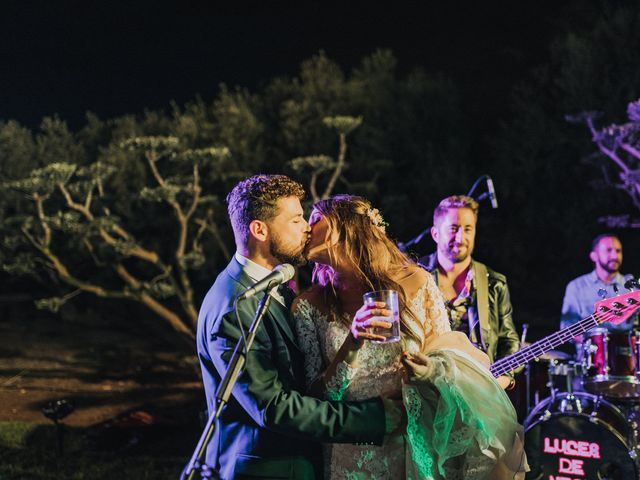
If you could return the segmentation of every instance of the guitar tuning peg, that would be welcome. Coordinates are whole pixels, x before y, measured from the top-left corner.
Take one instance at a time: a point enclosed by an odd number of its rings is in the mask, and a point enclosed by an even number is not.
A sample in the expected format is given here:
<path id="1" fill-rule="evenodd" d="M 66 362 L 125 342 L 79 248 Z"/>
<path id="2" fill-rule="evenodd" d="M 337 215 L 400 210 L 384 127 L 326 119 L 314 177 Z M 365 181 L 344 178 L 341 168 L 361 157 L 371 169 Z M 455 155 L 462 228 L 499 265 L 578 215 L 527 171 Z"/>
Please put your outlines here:
<path id="1" fill-rule="evenodd" d="M 606 289 L 600 288 L 597 293 L 599 294 L 597 295 L 601 297 L 599 298 L 606 299 L 607 297 L 607 293 Z"/>
<path id="2" fill-rule="evenodd" d="M 636 279 L 632 278 L 630 279 L 623 284 L 626 289 L 631 291 L 640 288 L 640 284 L 639 283 Z"/>

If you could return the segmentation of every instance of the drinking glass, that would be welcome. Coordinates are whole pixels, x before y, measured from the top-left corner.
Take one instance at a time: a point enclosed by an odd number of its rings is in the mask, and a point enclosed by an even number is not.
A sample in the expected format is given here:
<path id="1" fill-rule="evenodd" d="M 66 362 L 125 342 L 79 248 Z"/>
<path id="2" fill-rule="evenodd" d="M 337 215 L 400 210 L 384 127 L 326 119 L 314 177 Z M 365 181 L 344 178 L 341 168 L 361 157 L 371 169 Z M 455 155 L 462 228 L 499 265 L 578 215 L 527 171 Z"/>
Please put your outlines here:
<path id="1" fill-rule="evenodd" d="M 381 320 L 391 323 L 392 327 L 388 329 L 377 327 L 372 327 L 370 331 L 375 334 L 386 337 L 384 341 L 373 341 L 376 343 L 392 343 L 400 340 L 399 304 L 398 299 L 398 292 L 395 290 L 381 290 L 377 291 L 368 292 L 363 295 L 363 300 L 365 305 L 373 305 L 377 302 L 384 302 L 386 309 L 392 311 L 391 316 L 387 317 L 380 317 Z"/>

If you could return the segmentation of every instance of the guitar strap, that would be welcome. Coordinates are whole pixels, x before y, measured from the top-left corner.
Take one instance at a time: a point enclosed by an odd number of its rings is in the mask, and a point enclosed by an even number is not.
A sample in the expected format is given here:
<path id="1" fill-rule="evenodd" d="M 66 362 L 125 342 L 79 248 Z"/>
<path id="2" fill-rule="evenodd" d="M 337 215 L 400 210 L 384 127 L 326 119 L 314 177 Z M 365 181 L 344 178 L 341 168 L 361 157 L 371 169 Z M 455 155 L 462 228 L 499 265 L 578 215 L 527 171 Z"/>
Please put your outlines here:
<path id="1" fill-rule="evenodd" d="M 488 301 L 488 272 L 486 266 L 479 262 L 473 261 L 474 277 L 476 284 L 476 291 L 477 313 L 480 325 L 480 340 L 483 351 L 487 352 L 486 341 L 490 331 Z"/>

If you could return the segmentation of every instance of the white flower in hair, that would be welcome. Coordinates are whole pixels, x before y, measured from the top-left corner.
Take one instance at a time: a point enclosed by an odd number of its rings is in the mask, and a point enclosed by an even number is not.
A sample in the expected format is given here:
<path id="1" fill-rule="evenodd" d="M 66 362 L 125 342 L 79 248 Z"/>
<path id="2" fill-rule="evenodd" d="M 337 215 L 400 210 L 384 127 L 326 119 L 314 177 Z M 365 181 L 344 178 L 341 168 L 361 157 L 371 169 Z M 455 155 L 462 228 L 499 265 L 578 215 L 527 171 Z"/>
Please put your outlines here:
<path id="1" fill-rule="evenodd" d="M 372 224 L 382 232 L 386 234 L 386 227 L 389 225 L 384 220 L 381 214 L 377 208 L 368 208 L 365 213 L 370 220 Z"/>

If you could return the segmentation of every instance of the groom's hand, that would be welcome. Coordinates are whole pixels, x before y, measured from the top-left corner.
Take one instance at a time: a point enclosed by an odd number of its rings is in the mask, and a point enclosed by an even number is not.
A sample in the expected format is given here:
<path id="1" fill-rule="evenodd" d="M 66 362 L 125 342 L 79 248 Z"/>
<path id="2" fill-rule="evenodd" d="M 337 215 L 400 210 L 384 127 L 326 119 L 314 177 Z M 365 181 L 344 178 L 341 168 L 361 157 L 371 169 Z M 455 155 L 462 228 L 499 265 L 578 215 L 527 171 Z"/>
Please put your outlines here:
<path id="1" fill-rule="evenodd" d="M 407 419 L 405 409 L 402 400 L 398 399 L 393 399 L 382 397 L 382 400 L 385 412 L 385 435 L 394 434 L 405 428 Z"/>

